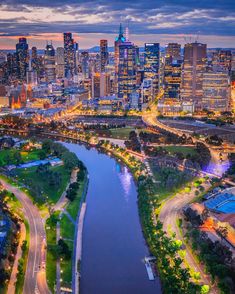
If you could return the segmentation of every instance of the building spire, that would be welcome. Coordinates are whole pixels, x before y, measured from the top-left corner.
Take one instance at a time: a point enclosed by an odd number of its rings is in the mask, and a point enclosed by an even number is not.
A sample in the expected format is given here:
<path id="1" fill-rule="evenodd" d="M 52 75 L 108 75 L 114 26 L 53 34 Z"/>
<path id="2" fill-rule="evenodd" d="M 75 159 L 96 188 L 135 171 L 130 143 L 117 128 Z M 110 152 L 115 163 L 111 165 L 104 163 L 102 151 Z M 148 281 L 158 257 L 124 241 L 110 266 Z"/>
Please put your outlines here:
<path id="1" fill-rule="evenodd" d="M 119 36 L 122 36 L 123 34 L 122 22 L 121 24 L 120 22 L 119 32 Z"/>

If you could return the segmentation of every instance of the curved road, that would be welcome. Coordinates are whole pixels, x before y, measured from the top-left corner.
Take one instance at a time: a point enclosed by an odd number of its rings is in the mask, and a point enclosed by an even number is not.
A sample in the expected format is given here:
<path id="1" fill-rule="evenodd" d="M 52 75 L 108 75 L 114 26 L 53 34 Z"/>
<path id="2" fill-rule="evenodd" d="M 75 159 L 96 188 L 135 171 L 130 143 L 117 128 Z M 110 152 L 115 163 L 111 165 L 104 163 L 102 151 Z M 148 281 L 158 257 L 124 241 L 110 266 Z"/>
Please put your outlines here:
<path id="1" fill-rule="evenodd" d="M 5 189 L 15 194 L 15 195 L 21 203 L 23 207 L 24 214 L 28 221 L 30 229 L 30 239 L 28 256 L 23 292 L 25 294 L 30 294 L 34 293 L 41 294 L 49 294 L 50 292 L 48 288 L 46 280 L 45 267 L 45 259 L 46 255 L 45 246 L 46 235 L 43 221 L 39 213 L 39 210 L 34 205 L 30 198 L 23 192 L 17 188 L 8 183 L 1 178 L 0 181 Z"/>
<path id="2" fill-rule="evenodd" d="M 177 225 L 177 220 L 180 216 L 183 207 L 195 198 L 195 187 L 188 193 L 179 193 L 165 202 L 160 212 L 159 216 L 160 220 L 163 224 L 164 231 L 169 232 L 174 232 L 176 235 L 176 239 L 181 240 L 186 247 L 185 253 L 186 253 L 185 259 L 186 259 L 188 264 L 195 272 L 199 272 L 201 277 L 201 281 L 205 284 L 212 286 L 210 281 L 210 277 L 204 273 L 204 271 L 200 264 L 196 262 L 194 257 L 189 249 L 186 245 L 184 241 Z M 216 293 L 213 289 L 213 291 L 209 293 Z M 204 187 L 207 189 L 208 185 Z"/>

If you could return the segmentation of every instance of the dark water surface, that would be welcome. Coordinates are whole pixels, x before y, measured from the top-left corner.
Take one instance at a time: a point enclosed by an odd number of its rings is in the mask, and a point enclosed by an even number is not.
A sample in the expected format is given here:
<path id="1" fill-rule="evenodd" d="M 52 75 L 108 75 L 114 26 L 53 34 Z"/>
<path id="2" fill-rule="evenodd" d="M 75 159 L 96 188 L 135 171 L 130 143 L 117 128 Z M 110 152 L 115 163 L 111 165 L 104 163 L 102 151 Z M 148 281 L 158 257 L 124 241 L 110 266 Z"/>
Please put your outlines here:
<path id="1" fill-rule="evenodd" d="M 87 197 L 87 208 L 84 225 L 83 236 L 83 247 L 81 269 L 81 294 L 136 294 L 161 293 L 159 280 L 149 281 L 143 259 L 149 254 L 142 234 L 137 207 L 137 196 L 136 187 L 132 177 L 127 168 L 120 165 L 113 159 L 103 154 L 94 149 L 87 150 L 84 146 L 68 143 L 64 143 L 69 150 L 77 154 L 79 158 L 86 166 L 88 170 L 90 179 Z"/>

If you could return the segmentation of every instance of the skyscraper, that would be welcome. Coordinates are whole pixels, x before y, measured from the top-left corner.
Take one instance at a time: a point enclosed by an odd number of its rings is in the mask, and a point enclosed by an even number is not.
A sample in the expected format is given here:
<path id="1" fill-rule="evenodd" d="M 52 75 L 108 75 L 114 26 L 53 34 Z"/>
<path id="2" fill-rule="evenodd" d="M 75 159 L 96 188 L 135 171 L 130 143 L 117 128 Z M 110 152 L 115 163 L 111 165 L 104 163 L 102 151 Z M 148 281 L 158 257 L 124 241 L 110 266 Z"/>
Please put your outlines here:
<path id="1" fill-rule="evenodd" d="M 206 44 L 196 43 L 191 43 L 185 44 L 184 51 L 184 60 L 182 76 L 181 93 L 181 99 L 185 102 L 193 102 L 195 106 L 195 110 L 199 110 L 202 109 L 202 104 L 203 90 L 202 86 L 203 78 L 203 74 L 206 68 L 207 48 Z"/>
<path id="2" fill-rule="evenodd" d="M 227 72 L 221 71 L 211 71 L 203 74 L 203 89 L 202 108 L 214 111 L 227 111 L 229 106 L 230 92 L 229 81 L 229 77 Z"/>
<path id="3" fill-rule="evenodd" d="M 74 41 L 72 37 L 72 33 L 64 33 L 64 53 L 65 71 L 65 77 L 67 77 L 68 78 L 73 76 L 74 75 L 75 63 L 75 50 Z"/>
<path id="4" fill-rule="evenodd" d="M 16 45 L 17 64 L 18 68 L 18 78 L 22 80 L 25 80 L 26 78 L 26 71 L 28 66 L 29 58 L 29 54 L 27 40 L 26 38 L 19 38 L 19 42 Z"/>
<path id="5" fill-rule="evenodd" d="M 167 61 L 167 58 L 169 62 L 169 59 L 174 60 L 181 60 L 181 45 L 177 43 L 169 43 L 166 48 L 166 53 L 165 55 Z"/>
<path id="6" fill-rule="evenodd" d="M 181 53 L 180 55 L 181 49 L 181 45 L 176 43 L 169 43 L 167 47 L 166 48 L 165 63 L 164 70 L 164 98 L 169 99 L 178 99 L 179 101 L 180 96 L 181 74 L 182 68 Z"/>
<path id="7" fill-rule="evenodd" d="M 125 42 L 126 40 L 123 34 L 123 30 L 122 25 L 121 23 L 119 29 L 119 33 L 118 37 L 115 38 L 114 46 L 114 50 L 115 66 L 115 73 L 117 76 L 118 71 L 119 57 L 119 45 Z"/>
<path id="8" fill-rule="evenodd" d="M 39 62 L 38 58 L 37 49 L 36 47 L 32 47 L 32 56 L 31 61 L 32 69 L 34 70 L 39 74 L 40 69 L 39 68 Z"/>
<path id="9" fill-rule="evenodd" d="M 100 40 L 100 64 L 101 64 L 100 66 L 101 72 L 105 72 L 106 65 L 108 64 L 108 41 L 106 40 Z"/>
<path id="10" fill-rule="evenodd" d="M 81 59 L 82 71 L 84 79 L 90 78 L 89 77 L 90 72 L 89 69 L 89 53 L 87 51 L 83 51 L 82 53 L 81 51 Z"/>
<path id="11" fill-rule="evenodd" d="M 110 75 L 107 73 L 93 73 L 92 76 L 92 98 L 97 98 L 104 97 L 110 95 Z"/>
<path id="12" fill-rule="evenodd" d="M 146 79 L 152 79 L 153 83 L 153 96 L 154 96 L 158 93 L 159 87 L 159 74 L 160 56 L 160 52 L 159 43 L 146 43 L 145 45 L 144 64 L 144 69 L 145 75 L 144 75 Z"/>
<path id="13" fill-rule="evenodd" d="M 118 44 L 118 50 L 119 59 L 118 64 L 118 97 L 122 99 L 124 107 L 126 107 L 129 105 L 130 95 L 135 89 L 136 87 L 136 49 L 134 45 L 134 44 L 129 41 L 125 41 Z"/>
<path id="14" fill-rule="evenodd" d="M 13 80 L 17 78 L 18 78 L 18 68 L 17 55 L 16 53 L 10 54 L 12 53 L 8 53 L 7 56 L 7 75 L 8 79 L 12 79 Z"/>
<path id="15" fill-rule="evenodd" d="M 46 82 L 50 82 L 55 81 L 56 77 L 55 68 L 55 52 L 54 48 L 52 44 L 47 44 L 45 51 L 44 65 L 45 69 Z"/>
<path id="16" fill-rule="evenodd" d="M 64 56 L 64 48 L 62 47 L 58 47 L 56 50 L 56 74 L 57 78 L 63 78 L 64 76 L 65 71 Z"/>
<path id="17" fill-rule="evenodd" d="M 214 70 L 225 71 L 229 72 L 230 74 L 231 68 L 232 58 L 232 54 L 231 50 L 222 50 L 220 49 L 215 52 L 214 53 L 212 57 L 212 66 Z"/>

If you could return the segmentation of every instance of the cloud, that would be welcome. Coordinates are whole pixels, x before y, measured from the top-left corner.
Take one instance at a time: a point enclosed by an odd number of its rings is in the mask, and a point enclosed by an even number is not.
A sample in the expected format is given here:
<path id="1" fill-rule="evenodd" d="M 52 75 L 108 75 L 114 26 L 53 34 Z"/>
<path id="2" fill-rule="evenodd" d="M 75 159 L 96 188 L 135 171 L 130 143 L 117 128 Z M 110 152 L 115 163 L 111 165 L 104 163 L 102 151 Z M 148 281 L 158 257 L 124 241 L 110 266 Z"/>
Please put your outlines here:
<path id="1" fill-rule="evenodd" d="M 149 34 L 168 34 L 172 35 L 187 34 L 192 34 L 225 36 L 229 36 L 235 38 L 235 9 L 234 1 L 226 0 L 209 0 L 205 1 L 191 0 L 146 0 L 119 0 L 115 1 L 105 0 L 59 0 L 55 1 L 41 0 L 2 0 L 0 7 L 1 18 L 0 21 L 0 34 L 4 34 L 12 36 L 25 35 L 25 31 L 29 35 L 52 33 L 61 33 L 65 31 L 76 32 L 82 34 L 88 33 L 116 34 L 118 30 L 118 26 L 120 22 L 129 23 L 131 32 L 138 35 Z"/>

